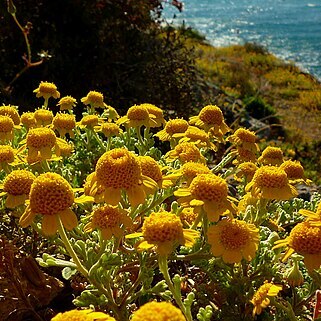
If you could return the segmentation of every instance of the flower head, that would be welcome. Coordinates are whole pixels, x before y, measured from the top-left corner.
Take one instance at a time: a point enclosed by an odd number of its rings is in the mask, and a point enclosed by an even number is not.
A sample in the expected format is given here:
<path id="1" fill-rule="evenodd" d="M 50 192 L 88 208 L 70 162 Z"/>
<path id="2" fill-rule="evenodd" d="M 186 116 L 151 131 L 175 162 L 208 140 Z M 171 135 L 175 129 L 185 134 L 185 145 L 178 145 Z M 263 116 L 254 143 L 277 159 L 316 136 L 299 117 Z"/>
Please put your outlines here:
<path id="1" fill-rule="evenodd" d="M 179 176 L 181 176 L 184 181 L 187 185 L 191 185 L 190 184 L 195 177 L 200 174 L 210 174 L 211 172 L 207 165 L 202 163 L 193 162 L 191 161 L 192 162 L 187 162 L 183 164 L 183 165 L 178 171 Z"/>
<path id="2" fill-rule="evenodd" d="M 223 261 L 226 263 L 239 263 L 243 258 L 249 261 L 253 259 L 258 248 L 259 240 L 259 231 L 254 224 L 250 224 L 244 221 L 233 219 L 223 219 L 216 224 L 209 227 L 208 234 L 208 241 L 211 246 L 211 251 L 215 257 L 222 256 Z"/>
<path id="3" fill-rule="evenodd" d="M 132 225 L 131 218 L 127 215 L 127 211 L 113 206 L 107 205 L 103 205 L 105 206 L 98 207 L 92 212 L 91 217 L 91 221 L 83 228 L 87 232 L 91 231 L 97 227 L 101 231 L 103 239 L 110 239 L 113 235 L 118 238 L 123 236 L 124 232 L 124 229 Z"/>
<path id="4" fill-rule="evenodd" d="M 269 146 L 267 147 L 266 147 L 262 153 L 262 155 L 258 158 L 258 162 L 259 162 L 265 165 L 281 165 L 283 161 L 283 152 L 281 149 L 281 148 Z"/>
<path id="5" fill-rule="evenodd" d="M 51 124 L 54 116 L 52 112 L 48 110 L 44 109 L 39 109 L 34 112 L 34 117 L 36 121 L 37 127 L 44 127 Z"/>
<path id="6" fill-rule="evenodd" d="M 65 96 L 60 99 L 57 105 L 58 106 L 59 106 L 61 111 L 64 110 L 71 110 L 76 106 L 77 100 L 71 96 Z"/>
<path id="7" fill-rule="evenodd" d="M 258 168 L 253 162 L 243 162 L 245 163 L 240 163 L 237 168 L 237 170 L 235 176 L 238 179 L 242 178 L 240 177 L 245 177 L 246 181 L 251 181 L 254 175 Z"/>
<path id="8" fill-rule="evenodd" d="M 86 115 L 81 119 L 79 127 L 82 128 L 87 128 L 92 129 L 96 126 L 98 126 L 99 122 L 99 117 L 96 115 Z"/>
<path id="9" fill-rule="evenodd" d="M 64 137 L 67 133 L 71 136 L 69 137 L 74 137 L 73 129 L 75 128 L 76 124 L 75 116 L 70 114 L 57 113 L 53 120 L 53 128 L 59 132 L 60 136 Z"/>
<path id="10" fill-rule="evenodd" d="M 257 144 L 256 143 L 257 139 L 255 133 L 251 131 L 244 128 L 240 128 L 235 131 L 233 135 L 231 135 L 226 139 L 229 141 L 233 144 L 237 146 L 250 151 L 254 153 L 258 151 L 259 149 Z"/>
<path id="11" fill-rule="evenodd" d="M 152 124 L 151 128 L 152 127 L 159 127 L 165 124 L 166 122 L 164 118 L 163 111 L 161 108 L 154 106 L 156 105 L 145 103 L 146 104 L 141 104 L 145 106 L 148 111 L 150 115 L 154 115 L 153 119 L 156 123 L 157 124 Z"/>
<path id="12" fill-rule="evenodd" d="M 59 93 L 55 84 L 54 83 L 46 82 L 41 81 L 41 82 L 38 88 L 33 91 L 36 95 L 37 98 L 42 97 L 44 97 L 45 100 L 49 99 L 51 97 L 57 99 L 60 97 L 60 93 Z"/>
<path id="13" fill-rule="evenodd" d="M 285 171 L 290 182 L 295 183 L 304 182 L 309 183 L 310 181 L 306 179 L 304 173 L 304 169 L 300 162 L 298 161 L 286 160 L 288 161 L 284 161 L 279 167 Z"/>
<path id="14" fill-rule="evenodd" d="M 103 154 L 99 159 L 96 165 L 96 169 L 94 174 L 87 183 L 87 190 L 90 190 L 90 195 L 95 196 L 97 201 L 105 200 L 108 203 L 116 206 L 121 199 L 121 191 L 126 191 L 130 202 L 133 206 L 144 203 L 147 195 L 153 192 L 157 189 L 157 185 L 155 181 L 148 177 L 142 174 L 141 168 L 136 156 L 131 152 L 124 148 L 115 148 Z M 98 193 L 98 191 L 103 191 L 103 193 Z"/>
<path id="15" fill-rule="evenodd" d="M 2 142 L 11 141 L 14 137 L 14 123 L 12 119 L 8 116 L 6 116 L 0 115 L 0 142 Z"/>
<path id="16" fill-rule="evenodd" d="M 295 252 L 303 256 L 305 265 L 307 269 L 311 272 L 315 269 L 318 269 L 321 265 L 321 226 L 315 226 L 309 221 L 299 223 L 291 230 L 290 235 L 286 238 L 282 240 L 277 240 L 273 249 L 276 249 L 282 247 L 287 246 L 287 250 L 283 257 L 282 261 L 284 262 Z"/>
<path id="17" fill-rule="evenodd" d="M 209 131 L 211 129 L 214 136 L 222 136 L 231 129 L 225 124 L 227 123 L 225 123 L 223 114 L 220 108 L 215 105 L 208 105 L 201 109 L 198 116 L 192 116 L 189 121 L 191 125 L 195 125 L 205 130 L 205 131 Z"/>
<path id="18" fill-rule="evenodd" d="M 205 159 L 203 155 L 200 152 L 199 148 L 192 143 L 188 142 L 182 142 L 177 145 L 174 149 L 168 152 L 165 156 L 166 157 L 168 161 L 172 161 L 176 159 L 179 159 L 182 163 L 191 162 L 200 162 L 205 163 Z"/>
<path id="19" fill-rule="evenodd" d="M 119 136 L 121 132 L 122 133 L 123 132 L 117 124 L 109 122 L 105 123 L 102 123 L 100 127 L 97 128 L 98 130 L 102 132 L 105 137 Z"/>
<path id="20" fill-rule="evenodd" d="M 270 303 L 270 301 L 269 297 L 273 297 L 277 296 L 280 291 L 282 290 L 282 286 L 276 285 L 272 284 L 274 283 L 268 282 L 266 281 L 263 285 L 259 287 L 259 288 L 255 293 L 251 301 L 250 301 L 254 306 L 253 312 L 253 316 L 261 314 L 262 310 L 263 309 L 267 307 Z"/>
<path id="21" fill-rule="evenodd" d="M 149 113 L 147 108 L 146 108 L 145 104 L 141 104 L 143 105 L 135 105 L 129 108 L 127 112 L 126 116 L 121 117 L 117 122 L 118 125 L 123 124 L 129 127 L 139 127 L 143 126 L 148 127 L 156 127 L 155 125 L 157 124 L 155 120 L 156 116 L 152 114 Z"/>
<path id="22" fill-rule="evenodd" d="M 26 112 L 21 115 L 21 121 L 22 125 L 23 125 L 28 129 L 36 127 L 36 120 L 33 112 Z"/>
<path id="23" fill-rule="evenodd" d="M 58 228 L 58 219 L 60 219 L 65 227 L 70 230 L 77 226 L 77 218 L 74 212 L 70 208 L 74 202 L 74 195 L 73 190 L 69 183 L 61 176 L 55 173 L 48 172 L 38 176 L 32 183 L 29 195 L 29 200 L 30 202 L 20 220 L 20 224 L 22 227 L 26 227 L 31 224 L 36 215 L 38 214 L 43 216 L 42 225 L 42 230 L 45 235 L 54 235 Z"/>
<path id="24" fill-rule="evenodd" d="M 197 231 L 188 229 L 189 230 L 184 229 L 180 218 L 173 213 L 172 213 L 166 211 L 154 212 L 145 218 L 142 229 L 142 233 L 134 233 L 125 237 L 130 238 L 141 236 L 144 238 L 136 245 L 139 250 L 147 250 L 155 247 L 157 252 L 160 255 L 165 256 L 169 254 L 179 245 L 184 245 L 190 248 L 195 243 L 195 239 L 199 236 Z"/>
<path id="25" fill-rule="evenodd" d="M 94 312 L 94 311 L 90 309 L 87 309 L 83 310 L 73 310 L 61 313 L 59 313 L 54 317 L 50 320 L 53 321 L 116 321 L 114 318 L 104 313 L 100 312 Z"/>
<path id="26" fill-rule="evenodd" d="M 52 155 L 52 151 L 53 147 L 55 147 L 57 139 L 55 134 L 53 130 L 48 128 L 42 127 L 38 128 L 30 129 L 27 135 L 26 141 L 26 145 L 28 149 L 28 156 L 32 158 L 36 158 L 39 153 L 42 159 L 50 159 Z"/>
<path id="27" fill-rule="evenodd" d="M 35 178 L 34 174 L 26 170 L 15 170 L 8 174 L 3 183 L 3 190 L 7 195 L 6 202 L 5 204 L 7 208 L 14 208 L 25 203 L 25 201 L 28 197 L 30 190 L 32 184 Z"/>
<path id="28" fill-rule="evenodd" d="M 244 149 L 243 147 L 237 147 L 237 159 L 236 163 L 249 162 L 256 162 L 257 158 L 256 153 L 248 149 Z"/>
<path id="29" fill-rule="evenodd" d="M 104 116 L 107 115 L 107 120 L 110 122 L 115 120 L 119 118 L 120 117 L 118 113 L 115 108 L 111 107 L 113 106 L 107 105 L 105 103 L 105 107 Z"/>
<path id="30" fill-rule="evenodd" d="M 136 311 L 133 315 L 131 321 L 186 321 L 184 316 L 180 309 L 168 302 L 156 302 L 152 301 L 154 302 L 149 302 L 145 304 Z"/>
<path id="31" fill-rule="evenodd" d="M 0 145 L 0 170 L 5 170 L 7 173 L 10 172 L 8 165 L 14 163 L 15 159 L 15 151 L 11 146 L 7 145 Z"/>
<path id="32" fill-rule="evenodd" d="M 20 124 L 20 117 L 18 111 L 17 106 L 5 105 L 7 106 L 3 105 L 5 106 L 0 106 L 0 115 L 7 116 L 9 116 L 13 121 L 15 126 Z"/>
<path id="33" fill-rule="evenodd" d="M 199 209 L 203 208 L 207 215 L 210 221 L 217 222 L 220 216 L 227 210 L 234 212 L 236 211 L 236 207 L 233 204 L 229 199 L 228 194 L 228 186 L 225 180 L 211 173 L 212 174 L 200 174 L 195 177 L 192 181 L 189 187 L 185 188 L 180 188 L 173 194 L 178 197 L 178 202 L 184 207 L 195 207 Z"/>
<path id="34" fill-rule="evenodd" d="M 158 137 L 161 141 L 169 141 L 172 139 L 177 137 L 177 134 L 179 134 L 183 133 L 188 129 L 189 125 L 187 121 L 183 119 L 172 119 L 174 120 L 169 120 L 166 124 L 164 129 L 155 134 L 154 136 Z"/>
<path id="35" fill-rule="evenodd" d="M 93 108 L 103 108 L 105 107 L 104 98 L 103 94 L 99 92 L 95 91 L 90 91 L 87 95 L 86 97 L 81 98 L 81 102 L 85 104 L 85 105 L 89 105 Z"/>
<path id="36" fill-rule="evenodd" d="M 67 157 L 71 156 L 74 150 L 74 145 L 71 143 L 66 142 L 68 141 L 61 140 L 57 140 L 57 144 L 58 148 L 55 151 L 57 156 L 60 157 Z"/>
<path id="37" fill-rule="evenodd" d="M 274 166 L 263 166 L 257 170 L 252 180 L 246 187 L 246 192 L 251 191 L 252 196 L 259 198 L 271 199 L 282 200 L 287 200 L 293 197 L 297 196 L 297 191 L 293 186 L 289 184 L 286 172 L 282 169 L 278 167 Z"/>

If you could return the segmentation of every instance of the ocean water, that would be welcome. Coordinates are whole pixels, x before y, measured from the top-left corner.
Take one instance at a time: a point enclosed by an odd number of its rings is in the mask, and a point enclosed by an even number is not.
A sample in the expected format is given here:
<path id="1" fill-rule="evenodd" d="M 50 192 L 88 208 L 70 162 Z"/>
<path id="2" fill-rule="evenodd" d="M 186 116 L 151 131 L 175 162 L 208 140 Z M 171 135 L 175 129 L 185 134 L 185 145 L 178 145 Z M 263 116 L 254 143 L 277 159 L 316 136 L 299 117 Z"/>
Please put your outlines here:
<path id="1" fill-rule="evenodd" d="M 255 42 L 264 46 L 272 53 L 279 57 L 288 61 L 292 61 L 302 69 L 321 79 L 321 0 L 225 0 L 184 0 L 184 9 L 182 13 L 170 5 L 170 0 L 164 4 L 164 15 L 168 22 L 174 22 L 174 24 L 183 24 L 193 27 L 205 35 L 208 41 L 215 46 L 225 46 L 233 44 L 242 44 L 246 42 Z"/>

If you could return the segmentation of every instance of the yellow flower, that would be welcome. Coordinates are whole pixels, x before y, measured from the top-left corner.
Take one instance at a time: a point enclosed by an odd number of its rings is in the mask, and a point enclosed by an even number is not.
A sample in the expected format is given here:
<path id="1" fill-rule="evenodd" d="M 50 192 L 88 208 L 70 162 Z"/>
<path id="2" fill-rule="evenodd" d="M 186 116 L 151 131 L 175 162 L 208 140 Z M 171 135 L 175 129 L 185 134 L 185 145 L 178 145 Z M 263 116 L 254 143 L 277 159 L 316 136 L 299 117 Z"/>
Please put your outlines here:
<path id="1" fill-rule="evenodd" d="M 141 105 L 145 106 L 149 113 L 150 114 L 156 116 L 152 119 L 157 123 L 152 125 L 150 126 L 152 127 L 159 127 L 163 125 L 165 125 L 166 122 L 164 118 L 163 111 L 161 108 L 154 106 L 156 105 L 146 103 Z"/>
<path id="2" fill-rule="evenodd" d="M 311 272 L 315 269 L 319 268 L 321 264 L 321 226 L 314 226 L 310 221 L 298 223 L 291 231 L 290 235 L 286 238 L 282 240 L 277 240 L 273 249 L 277 249 L 281 247 L 287 246 L 287 250 L 282 259 L 283 263 L 295 252 L 303 256 L 305 265 L 307 269 Z"/>
<path id="3" fill-rule="evenodd" d="M 179 143 L 174 149 L 166 153 L 165 158 L 169 161 L 175 161 L 173 160 L 178 159 L 182 162 L 180 163 L 193 162 L 200 162 L 205 163 L 206 161 L 203 155 L 201 155 L 199 148 L 192 143 L 188 142 L 182 142 L 184 143 Z"/>
<path id="4" fill-rule="evenodd" d="M 31 186 L 29 197 L 29 204 L 20 219 L 20 225 L 24 228 L 31 224 L 37 214 L 42 215 L 43 216 L 42 225 L 42 230 L 44 234 L 49 236 L 55 234 L 58 228 L 58 219 L 60 218 L 64 226 L 69 230 L 71 230 L 76 227 L 78 223 L 76 214 L 70 209 L 74 202 L 74 195 L 73 190 L 69 183 L 62 177 L 59 174 L 48 172 L 37 176 Z"/>
<path id="5" fill-rule="evenodd" d="M 158 302 L 152 301 L 154 302 L 149 302 L 140 307 L 133 315 L 131 321 L 186 321 L 186 320 L 181 310 L 176 307 L 169 302 Z"/>
<path id="6" fill-rule="evenodd" d="M 38 88 L 33 91 L 35 94 L 36 92 L 36 97 L 44 97 L 45 100 L 49 99 L 51 97 L 57 99 L 60 97 L 60 93 L 57 90 L 57 88 L 55 84 L 54 83 L 46 82 L 41 81 L 41 82 Z"/>
<path id="7" fill-rule="evenodd" d="M 36 127 L 36 120 L 33 112 L 26 112 L 21 115 L 21 123 L 28 129 Z"/>
<path id="8" fill-rule="evenodd" d="M 320 225 L 321 227 L 321 200 L 318 204 L 317 208 L 315 212 L 309 210 L 301 209 L 299 210 L 299 214 L 306 216 L 307 218 L 306 220 L 312 224 L 310 225 Z"/>
<path id="9" fill-rule="evenodd" d="M 180 218 L 183 223 L 187 223 L 191 227 L 197 218 L 198 216 L 198 214 L 194 209 L 193 207 L 185 207 L 187 208 L 183 208 L 180 213 Z"/>
<path id="10" fill-rule="evenodd" d="M 81 98 L 81 102 L 85 104 L 85 105 L 89 105 L 94 108 L 103 108 L 105 107 L 104 98 L 103 94 L 99 92 L 95 91 L 90 91 L 87 95 L 86 97 Z"/>
<path id="11" fill-rule="evenodd" d="M 150 178 L 156 182 L 160 188 L 166 188 L 172 186 L 177 177 L 172 175 L 168 176 L 163 176 L 161 167 L 159 165 L 156 160 L 149 156 L 138 156 L 137 159 L 140 165 L 142 170 L 142 174 Z"/>
<path id="12" fill-rule="evenodd" d="M 50 320 L 53 321 L 116 321 L 114 318 L 104 313 L 100 312 L 94 312 L 94 311 L 90 309 L 87 309 L 83 310 L 73 310 L 61 313 L 59 313 L 54 317 Z"/>
<path id="13" fill-rule="evenodd" d="M 238 208 L 239 212 L 245 212 L 248 206 L 256 206 L 258 201 L 258 199 L 254 197 L 253 197 L 251 193 L 246 193 L 240 200 L 238 204 Z"/>
<path id="14" fill-rule="evenodd" d="M 283 162 L 283 151 L 280 149 L 282 148 L 267 146 L 262 153 L 262 155 L 258 158 L 258 162 L 259 162 L 265 165 L 275 165 L 277 166 L 282 164 Z"/>
<path id="15" fill-rule="evenodd" d="M 288 161 L 284 161 L 280 166 L 280 168 L 284 170 L 286 173 L 290 182 L 293 183 L 297 183 L 304 182 L 308 184 L 312 181 L 306 179 L 304 173 L 304 169 L 300 162 L 298 161 L 286 160 Z"/>
<path id="16" fill-rule="evenodd" d="M 277 296 L 280 291 L 282 290 L 282 286 L 276 285 L 270 282 L 265 281 L 265 283 L 261 286 L 259 288 L 255 293 L 251 301 L 250 301 L 254 306 L 253 312 L 253 316 L 261 314 L 262 310 L 263 309 L 267 307 L 270 303 L 270 298 L 268 297 L 273 297 Z"/>
<path id="17" fill-rule="evenodd" d="M 57 143 L 58 147 L 55 151 L 56 155 L 59 157 L 67 157 L 71 156 L 74 150 L 74 145 L 65 141 L 61 140 L 57 140 Z"/>
<path id="18" fill-rule="evenodd" d="M 6 208 L 14 208 L 25 203 L 25 201 L 28 197 L 30 191 L 31 185 L 35 178 L 34 174 L 26 170 L 15 170 L 8 174 L 3 183 L 3 190 L 7 196 L 5 203 Z"/>
<path id="19" fill-rule="evenodd" d="M 11 141 L 14 137 L 14 123 L 12 119 L 8 116 L 6 116 L 0 115 L 0 142 L 2 142 Z"/>
<path id="20" fill-rule="evenodd" d="M 169 120 L 166 124 L 164 129 L 155 134 L 154 136 L 158 137 L 161 141 L 169 141 L 174 138 L 176 138 L 177 134 L 183 133 L 188 129 L 189 125 L 187 121 L 183 119 L 172 119 L 174 120 Z"/>
<path id="21" fill-rule="evenodd" d="M 135 233 L 125 236 L 128 238 L 143 237 L 143 240 L 139 241 L 135 246 L 140 250 L 146 250 L 154 248 L 159 255 L 166 256 L 172 252 L 179 245 L 183 245 L 187 247 L 191 247 L 195 244 L 195 239 L 199 237 L 199 235 L 197 231 L 189 229 L 184 229 L 180 218 L 173 213 L 165 211 L 159 212 L 152 212 L 149 217 L 145 217 L 141 233 Z"/>
<path id="22" fill-rule="evenodd" d="M 238 165 L 237 170 L 235 176 L 238 181 L 241 177 L 245 177 L 246 181 L 251 181 L 255 173 L 258 168 L 254 163 L 250 162 L 245 162 Z"/>
<path id="23" fill-rule="evenodd" d="M 85 117 L 84 115 L 80 122 L 80 124 L 78 124 L 80 128 L 87 128 L 92 129 L 96 126 L 98 126 L 99 122 L 99 117 L 96 115 L 86 115 Z"/>
<path id="24" fill-rule="evenodd" d="M 202 207 L 211 222 L 217 222 L 222 214 L 227 210 L 231 212 L 236 212 L 236 207 L 230 200 L 228 196 L 228 186 L 225 180 L 213 174 L 198 174 L 192 181 L 189 187 L 185 188 L 180 188 L 173 194 L 178 197 L 178 202 L 184 207 L 190 207 L 188 206 L 196 207 L 199 211 Z"/>
<path id="25" fill-rule="evenodd" d="M 42 127 L 38 128 L 30 129 L 27 135 L 26 140 L 26 145 L 28 149 L 28 156 L 32 158 L 36 158 L 39 153 L 42 159 L 50 159 L 52 155 L 52 150 L 56 145 L 57 138 L 53 130 L 48 128 Z"/>
<path id="26" fill-rule="evenodd" d="M 34 117 L 36 121 L 37 127 L 44 127 L 51 124 L 54 116 L 52 112 L 48 110 L 44 109 L 39 109 L 34 112 Z"/>
<path id="27" fill-rule="evenodd" d="M 118 136 L 123 132 L 118 125 L 114 123 L 109 122 L 107 123 L 102 123 L 101 126 L 95 128 L 95 130 L 100 131 L 102 132 L 104 136 L 108 138 L 114 136 Z"/>
<path id="28" fill-rule="evenodd" d="M 54 131 L 55 129 L 59 132 L 60 136 L 64 137 L 67 133 L 71 136 L 69 137 L 74 137 L 73 129 L 75 128 L 76 124 L 75 116 L 74 115 L 59 113 L 57 113 L 53 120 L 53 127 Z"/>
<path id="29" fill-rule="evenodd" d="M 250 224 L 244 221 L 233 219 L 223 219 L 216 224 L 209 227 L 208 232 L 208 242 L 211 246 L 211 251 L 215 257 L 222 256 L 223 261 L 226 263 L 240 263 L 243 257 L 245 259 L 250 262 L 255 256 L 259 242 L 259 231 L 254 224 Z"/>
<path id="30" fill-rule="evenodd" d="M 214 136 L 222 136 L 231 129 L 225 124 L 227 123 L 225 123 L 223 114 L 221 110 L 218 106 L 214 105 L 208 105 L 201 109 L 198 116 L 192 116 L 189 120 L 190 124 L 195 125 L 203 129 L 208 132 L 210 129 Z"/>
<path id="31" fill-rule="evenodd" d="M 257 144 L 256 143 L 257 139 L 255 133 L 251 131 L 244 128 L 240 128 L 235 131 L 233 135 L 231 135 L 226 139 L 230 142 L 238 147 L 251 151 L 252 153 L 256 153 L 259 149 Z"/>
<path id="32" fill-rule="evenodd" d="M 200 174 L 210 174 L 211 172 L 207 165 L 202 163 L 198 163 L 190 161 L 191 162 L 188 162 L 184 163 L 182 167 L 176 171 L 176 175 L 183 180 L 183 182 L 189 185 L 196 176 Z"/>
<path id="33" fill-rule="evenodd" d="M 135 105 L 129 108 L 127 112 L 126 116 L 121 117 L 117 122 L 117 124 L 121 125 L 121 124 L 125 125 L 129 127 L 139 127 L 143 126 L 148 127 L 156 127 L 157 123 L 154 119 L 156 116 L 152 114 L 149 113 L 144 103 L 141 105 Z"/>
<path id="34" fill-rule="evenodd" d="M 179 141 L 179 143 L 186 142 L 191 142 L 195 144 L 196 146 L 201 147 L 207 147 L 212 149 L 216 152 L 217 148 L 210 140 L 209 136 L 205 131 L 194 126 L 189 126 L 187 130 L 185 132 L 181 134 L 177 134 L 176 137 L 182 137 Z"/>
<path id="35" fill-rule="evenodd" d="M 0 170 L 5 170 L 6 172 L 10 172 L 9 167 L 8 165 L 14 163 L 15 161 L 15 151 L 11 146 L 7 145 L 0 145 Z"/>
<path id="36" fill-rule="evenodd" d="M 120 117 L 116 110 L 116 109 L 109 105 L 106 105 L 105 103 L 105 108 L 107 111 L 107 113 L 106 112 L 105 110 L 104 112 L 104 116 L 106 113 L 107 115 L 108 122 L 113 121 L 119 118 Z"/>
<path id="37" fill-rule="evenodd" d="M 104 201 L 112 205 L 117 205 L 121 199 L 121 192 L 125 191 L 128 197 L 130 204 L 134 206 L 144 203 L 147 195 L 153 193 L 157 188 L 156 182 L 144 175 L 142 175 L 142 171 L 136 156 L 131 152 L 124 148 L 116 148 L 105 153 L 100 157 L 97 163 L 95 172 L 87 182 L 87 190 L 91 191 L 89 195 L 94 196 L 97 202 Z M 105 191 L 102 194 L 101 191 Z"/>
<path id="38" fill-rule="evenodd" d="M 20 124 L 20 117 L 17 108 L 19 107 L 15 106 L 8 105 L 6 106 L 0 106 L 0 115 L 7 116 L 9 116 L 13 121 L 15 126 Z"/>
<path id="39" fill-rule="evenodd" d="M 252 180 L 246 187 L 247 192 L 251 191 L 252 196 L 259 198 L 281 200 L 287 200 L 298 195 L 297 191 L 293 186 L 289 184 L 288 180 L 287 175 L 284 170 L 278 167 L 274 166 L 263 166 L 257 170 Z"/>
<path id="40" fill-rule="evenodd" d="M 59 106 L 61 111 L 64 110 L 72 110 L 74 106 L 75 107 L 77 102 L 76 99 L 71 96 L 65 96 L 60 99 L 57 105 L 58 106 Z"/>
<path id="41" fill-rule="evenodd" d="M 246 149 L 245 149 L 242 147 L 237 147 L 237 159 L 236 163 L 249 162 L 256 162 L 257 159 L 256 154 L 256 153 L 250 150 Z"/>
<path id="42" fill-rule="evenodd" d="M 84 230 L 85 232 L 89 232 L 97 228 L 101 230 L 102 237 L 107 240 L 112 238 L 113 234 L 116 238 L 122 237 L 126 228 L 132 226 L 132 221 L 128 214 L 125 210 L 113 206 L 107 205 L 103 205 L 105 206 L 98 207 L 94 210 L 90 216 L 91 220 L 88 224 L 85 225 Z"/>

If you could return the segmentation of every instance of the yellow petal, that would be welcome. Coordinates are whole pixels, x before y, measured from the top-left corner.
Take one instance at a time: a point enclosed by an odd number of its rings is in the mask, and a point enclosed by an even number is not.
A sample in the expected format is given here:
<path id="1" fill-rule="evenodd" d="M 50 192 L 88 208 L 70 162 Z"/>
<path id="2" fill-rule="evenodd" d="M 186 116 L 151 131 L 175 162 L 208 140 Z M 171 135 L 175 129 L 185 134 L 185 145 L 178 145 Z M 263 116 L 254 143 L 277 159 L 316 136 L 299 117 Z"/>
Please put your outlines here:
<path id="1" fill-rule="evenodd" d="M 26 207 L 25 211 L 20 218 L 19 223 L 21 226 L 22 227 L 24 228 L 30 225 L 35 217 L 36 215 L 36 214 L 32 212 L 29 206 Z"/>
<path id="2" fill-rule="evenodd" d="M 27 197 L 27 195 L 26 194 L 18 195 L 14 195 L 8 194 L 5 202 L 5 206 L 8 208 L 14 208 L 20 205 L 22 205 L 24 204 Z"/>
<path id="3" fill-rule="evenodd" d="M 104 194 L 104 198 L 105 202 L 111 205 L 118 205 L 118 204 L 121 200 L 121 189 L 109 188 L 107 188 Z"/>
<path id="4" fill-rule="evenodd" d="M 182 188 L 178 189 L 178 190 L 174 192 L 174 195 L 178 197 L 183 197 L 190 196 L 191 194 L 190 190 L 187 188 Z"/>
<path id="5" fill-rule="evenodd" d="M 68 208 L 58 213 L 59 217 L 60 217 L 62 222 L 64 226 L 67 230 L 71 230 L 77 226 L 78 224 L 78 220 L 76 214 L 70 209 Z"/>
<path id="6" fill-rule="evenodd" d="M 112 238 L 112 232 L 110 228 L 106 228 L 101 230 L 101 234 L 103 239 L 108 240 Z"/>
<path id="7" fill-rule="evenodd" d="M 139 186 L 135 187 L 133 187 L 127 190 L 127 193 L 129 201 L 132 206 L 136 206 L 144 203 L 146 198 L 146 194 L 143 188 Z"/>
<path id="8" fill-rule="evenodd" d="M 54 235 L 57 231 L 58 230 L 57 215 L 45 215 L 43 216 L 42 225 L 42 230 L 45 236 L 50 236 Z"/>
<path id="9" fill-rule="evenodd" d="M 78 204 L 91 203 L 93 203 L 95 200 L 95 198 L 91 196 L 83 195 L 79 196 L 81 197 L 75 198 L 74 202 Z"/>

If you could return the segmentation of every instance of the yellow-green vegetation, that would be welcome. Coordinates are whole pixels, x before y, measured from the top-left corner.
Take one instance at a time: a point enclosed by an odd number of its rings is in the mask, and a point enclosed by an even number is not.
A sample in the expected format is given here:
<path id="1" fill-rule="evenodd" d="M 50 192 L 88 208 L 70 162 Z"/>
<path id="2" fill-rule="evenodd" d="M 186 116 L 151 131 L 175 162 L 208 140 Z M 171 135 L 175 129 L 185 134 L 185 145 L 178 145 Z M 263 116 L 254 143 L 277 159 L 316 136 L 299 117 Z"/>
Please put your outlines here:
<path id="1" fill-rule="evenodd" d="M 319 140 L 321 132 L 321 85 L 319 81 L 292 64 L 284 61 L 267 52 L 264 48 L 254 44 L 237 45 L 228 47 L 218 48 L 209 45 L 203 42 L 193 40 L 189 40 L 190 44 L 195 46 L 197 55 L 197 65 L 203 72 L 207 80 L 218 85 L 228 94 L 243 100 L 249 97 L 259 97 L 274 108 L 279 119 L 284 128 L 287 130 L 288 138 L 294 137 L 304 141 Z"/>

